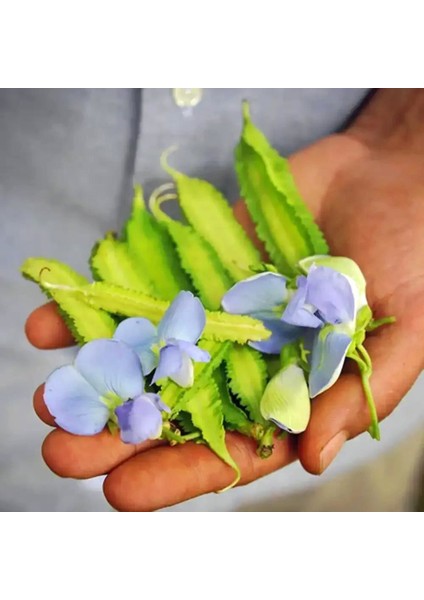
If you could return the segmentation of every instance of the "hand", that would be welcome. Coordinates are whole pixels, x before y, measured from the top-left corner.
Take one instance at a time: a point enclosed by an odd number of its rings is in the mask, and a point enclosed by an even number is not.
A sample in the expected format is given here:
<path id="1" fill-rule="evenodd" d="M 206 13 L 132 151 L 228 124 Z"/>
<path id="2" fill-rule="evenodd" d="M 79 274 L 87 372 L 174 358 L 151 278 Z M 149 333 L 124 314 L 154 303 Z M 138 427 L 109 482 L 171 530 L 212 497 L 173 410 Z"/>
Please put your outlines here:
<path id="1" fill-rule="evenodd" d="M 389 415 L 414 382 L 424 365 L 424 312 L 420 306 L 424 291 L 424 155 L 393 125 L 392 130 L 371 129 L 370 122 L 363 118 L 346 133 L 329 137 L 294 155 L 290 162 L 299 188 L 327 237 L 333 255 L 349 256 L 359 263 L 368 281 L 368 300 L 377 318 L 392 315 L 397 316 L 396 324 L 384 327 L 368 338 L 366 345 L 375 369 L 371 381 L 380 420 Z M 47 436 L 43 446 L 43 456 L 48 466 L 58 475 L 80 479 L 108 473 L 103 491 L 110 504 L 120 510 L 154 510 L 209 492 L 221 489 L 231 482 L 234 473 L 205 447 L 189 443 L 169 449 L 160 442 L 150 442 L 136 446 L 127 446 L 105 432 L 92 437 L 78 437 L 56 429 Z M 241 484 L 245 484 L 287 464 L 298 457 L 308 472 L 319 474 L 326 468 L 345 442 L 368 428 L 370 420 L 359 377 L 348 370 L 331 389 L 313 401 L 311 421 L 306 432 L 299 437 L 276 441 L 273 457 L 266 460 L 257 458 L 253 441 L 236 434 L 228 434 L 228 447 L 242 471 Z M 35 310 L 27 320 L 26 330 L 30 342 L 41 349 L 72 345 L 72 339 L 52 303 Z M 40 418 L 49 425 L 55 425 L 42 400 L 43 390 L 41 385 L 34 395 L 34 407 Z M 252 227 L 243 205 L 239 204 L 235 213 L 250 232 Z"/>

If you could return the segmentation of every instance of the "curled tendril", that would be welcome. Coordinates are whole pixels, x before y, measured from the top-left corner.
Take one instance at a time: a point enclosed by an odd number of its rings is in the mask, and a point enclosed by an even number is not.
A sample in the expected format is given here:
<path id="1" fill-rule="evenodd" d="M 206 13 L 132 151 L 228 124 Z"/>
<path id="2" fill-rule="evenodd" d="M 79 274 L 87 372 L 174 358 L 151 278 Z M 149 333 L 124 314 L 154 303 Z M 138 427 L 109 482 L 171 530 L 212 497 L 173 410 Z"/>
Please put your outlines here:
<path id="1" fill-rule="evenodd" d="M 171 220 L 171 218 L 162 211 L 160 207 L 163 202 L 177 200 L 178 198 L 175 188 L 174 183 L 168 183 L 160 186 L 153 191 L 149 199 L 149 207 L 152 213 L 158 221 L 162 221 Z"/>
<path id="2" fill-rule="evenodd" d="M 168 157 L 176 151 L 178 150 L 178 146 L 176 145 L 172 145 L 163 152 L 160 158 L 160 164 L 163 170 L 169 174 L 172 173 L 173 169 L 169 166 L 168 161 Z"/>
<path id="3" fill-rule="evenodd" d="M 39 273 L 39 279 L 41 280 L 42 275 L 45 270 L 49 271 L 50 273 L 51 271 L 52 270 L 48 267 L 46 266 L 42 268 Z"/>

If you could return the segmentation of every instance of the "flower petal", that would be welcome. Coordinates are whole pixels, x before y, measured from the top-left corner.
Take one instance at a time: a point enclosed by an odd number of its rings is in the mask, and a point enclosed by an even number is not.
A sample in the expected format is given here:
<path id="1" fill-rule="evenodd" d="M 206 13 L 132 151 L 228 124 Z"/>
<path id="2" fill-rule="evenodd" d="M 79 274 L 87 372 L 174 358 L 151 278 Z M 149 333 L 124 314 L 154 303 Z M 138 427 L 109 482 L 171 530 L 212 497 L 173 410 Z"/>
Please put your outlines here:
<path id="1" fill-rule="evenodd" d="M 125 319 L 119 324 L 114 334 L 113 339 L 123 342 L 129 345 L 138 355 L 142 365 L 143 374 L 147 375 L 153 371 L 157 363 L 157 358 L 155 354 L 151 349 L 152 345 L 157 342 L 157 328 L 147 319 L 139 317 Z"/>
<path id="2" fill-rule="evenodd" d="M 47 407 L 58 425 L 68 432 L 79 435 L 93 435 L 103 430 L 109 418 L 109 409 L 100 399 L 97 392 L 71 364 L 55 370 L 47 379 L 44 392 L 44 399 Z"/>
<path id="3" fill-rule="evenodd" d="M 166 341 L 170 339 L 176 339 L 196 343 L 202 334 L 206 321 L 205 309 L 199 299 L 190 292 L 186 291 L 182 291 L 175 298 L 165 313 L 158 327 L 158 336 L 160 341 Z"/>
<path id="4" fill-rule="evenodd" d="M 298 327 L 287 323 L 279 319 L 262 319 L 263 322 L 266 328 L 271 331 L 271 335 L 267 340 L 260 342 L 249 342 L 249 345 L 253 348 L 261 352 L 269 354 L 279 354 L 283 346 L 296 340 L 304 334 L 304 329 Z"/>
<path id="5" fill-rule="evenodd" d="M 317 328 L 322 326 L 323 322 L 319 318 L 314 315 L 315 308 L 307 303 L 306 298 L 307 297 L 308 281 L 305 276 L 299 276 L 297 279 L 297 284 L 298 288 L 289 302 L 281 318 L 285 322 L 296 326 Z"/>
<path id="6" fill-rule="evenodd" d="M 137 444 L 149 439 L 154 439 L 160 436 L 162 429 L 162 417 L 160 411 L 145 393 L 132 400 L 128 401 L 116 408 L 115 412 L 117 416 L 121 432 L 121 438 L 124 443 Z"/>
<path id="7" fill-rule="evenodd" d="M 157 354 L 150 349 L 146 349 L 144 350 L 139 350 L 137 353 L 142 366 L 143 375 L 149 375 L 156 367 L 158 363 L 158 358 Z"/>
<path id="8" fill-rule="evenodd" d="M 341 372 L 348 349 L 352 340 L 348 335 L 334 331 L 327 332 L 323 331 L 322 333 L 317 335 L 314 342 L 312 353 L 311 368 L 311 372 L 309 376 L 309 387 L 311 399 L 331 387 L 337 380 Z"/>
<path id="9" fill-rule="evenodd" d="M 144 383 L 140 361 L 136 353 L 127 345 L 116 340 L 100 339 L 88 343 L 80 349 L 75 361 L 75 367 L 102 397 L 112 393 L 123 399 L 133 398 L 143 393 Z"/>
<path id="10" fill-rule="evenodd" d="M 270 272 L 259 274 L 237 283 L 224 295 L 221 303 L 224 310 L 229 313 L 234 314 L 250 314 L 254 312 L 267 311 L 279 306 L 285 302 L 287 296 L 286 285 L 286 278 L 282 275 Z"/>
<path id="11" fill-rule="evenodd" d="M 160 410 L 169 413 L 171 412 L 171 410 L 162 400 L 159 394 L 149 393 L 142 394 L 151 400 L 158 410 Z"/>
<path id="12" fill-rule="evenodd" d="M 352 286 L 354 295 L 357 297 L 357 310 L 358 310 L 367 304 L 366 293 L 366 280 L 361 270 L 355 261 L 347 257 L 337 257 L 325 255 L 315 255 L 299 261 L 299 266 L 307 273 L 312 266 L 322 266 L 329 267 L 347 277 Z"/>
<path id="13" fill-rule="evenodd" d="M 353 321 L 355 317 L 355 297 L 353 293 L 351 284 L 345 276 L 331 268 L 322 266 L 311 267 L 307 277 L 307 283 L 306 302 L 314 306 L 319 312 L 327 323 L 334 324 Z"/>
<path id="14" fill-rule="evenodd" d="M 176 383 L 180 386 L 184 388 L 188 388 L 192 386 L 194 381 L 194 369 L 192 360 L 186 353 L 182 353 L 182 363 L 180 369 L 174 374 L 170 378 Z"/>
<path id="15" fill-rule="evenodd" d="M 192 343 L 181 340 L 169 340 L 170 343 L 177 346 L 184 352 L 192 359 L 197 362 L 209 362 L 211 358 L 210 353 L 200 348 Z"/>
<path id="16" fill-rule="evenodd" d="M 183 361 L 183 353 L 180 348 L 174 345 L 169 345 L 162 348 L 160 351 L 158 366 L 154 374 L 152 381 L 154 383 L 172 375 L 176 373 L 181 369 Z"/>
<path id="17" fill-rule="evenodd" d="M 126 343 L 133 348 L 136 348 L 140 346 L 150 346 L 157 339 L 157 329 L 148 319 L 140 317 L 136 317 L 132 318 L 127 318 L 119 324 L 114 334 L 113 338 Z"/>
<path id="18" fill-rule="evenodd" d="M 283 429 L 291 433 L 300 433 L 305 430 L 309 422 L 311 409 L 308 389 L 303 371 L 301 368 L 296 365 L 292 364 L 278 372 L 269 382 L 264 392 L 260 405 L 260 409 L 264 418 L 273 422 Z"/>

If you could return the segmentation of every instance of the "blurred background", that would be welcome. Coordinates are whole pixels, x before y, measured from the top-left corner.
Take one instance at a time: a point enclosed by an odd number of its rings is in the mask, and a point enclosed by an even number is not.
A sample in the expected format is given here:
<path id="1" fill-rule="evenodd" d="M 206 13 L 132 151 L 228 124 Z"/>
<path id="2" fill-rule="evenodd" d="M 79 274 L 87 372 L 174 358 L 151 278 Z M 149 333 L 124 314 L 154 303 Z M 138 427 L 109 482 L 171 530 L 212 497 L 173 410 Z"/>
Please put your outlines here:
<path id="1" fill-rule="evenodd" d="M 148 191 L 165 180 L 157 165 L 161 151 L 175 142 L 190 151 L 179 154 L 181 170 L 212 180 L 233 202 L 239 196 L 232 168 L 232 153 L 240 128 L 240 100 L 247 97 L 256 108 L 259 124 L 280 152 L 286 155 L 341 126 L 366 97 L 368 89 L 198 90 L 194 95 L 169 89 L 145 90 L 0 90 L 0 385 L 2 409 L 0 424 L 0 511 L 112 511 L 102 496 L 100 478 L 88 481 L 62 480 L 49 471 L 41 459 L 40 446 L 49 429 L 37 420 L 32 409 L 32 392 L 55 367 L 70 361 L 74 350 L 40 351 L 29 346 L 23 331 L 26 316 L 45 299 L 34 285 L 20 278 L 19 266 L 27 256 L 57 257 L 88 275 L 87 261 L 92 245 L 105 231 L 116 228 L 128 211 L 133 180 L 144 183 Z M 205 496 L 165 510 L 216 511 L 408 511 L 422 510 L 424 463 L 424 377 L 420 378 L 396 411 L 382 423 L 382 441 L 378 443 L 363 435 L 348 443 L 326 473 L 319 478 L 306 474 L 297 463 L 244 488 Z"/>

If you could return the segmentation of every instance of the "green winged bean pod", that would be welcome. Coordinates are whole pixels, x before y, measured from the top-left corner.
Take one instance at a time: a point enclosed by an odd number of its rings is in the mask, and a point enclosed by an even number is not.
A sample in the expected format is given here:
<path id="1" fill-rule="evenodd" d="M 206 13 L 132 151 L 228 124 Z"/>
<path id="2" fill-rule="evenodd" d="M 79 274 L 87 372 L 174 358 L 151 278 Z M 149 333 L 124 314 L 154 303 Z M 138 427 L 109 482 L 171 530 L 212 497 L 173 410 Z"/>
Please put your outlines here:
<path id="1" fill-rule="evenodd" d="M 248 104 L 244 102 L 243 111 L 244 121 L 242 135 L 236 150 L 236 168 L 242 196 L 245 200 L 250 213 L 255 222 L 258 236 L 264 242 L 266 249 L 278 270 L 285 275 L 293 275 L 298 272 L 297 265 L 300 260 L 314 254 L 327 254 L 329 250 L 322 233 L 314 221 L 312 215 L 300 197 L 289 169 L 288 161 L 278 154 L 271 146 L 263 134 L 251 122 Z"/>
<path id="2" fill-rule="evenodd" d="M 38 284 L 46 295 L 57 303 L 60 312 L 76 341 L 80 343 L 85 343 L 98 338 L 107 338 L 112 336 L 116 327 L 116 323 L 113 317 L 103 310 L 88 306 L 84 299 L 74 294 L 69 294 L 68 289 L 83 287 L 90 284 L 87 279 L 66 265 L 57 260 L 41 258 L 29 258 L 22 264 L 21 271 L 23 276 Z"/>
<path id="3" fill-rule="evenodd" d="M 104 239 L 97 242 L 93 248 L 90 259 L 90 266 L 95 279 L 127 288 L 152 294 L 154 290 L 153 285 L 146 271 L 137 268 L 136 263 L 131 257 L 125 244 L 117 239 L 113 234 L 107 234 Z"/>
<path id="4" fill-rule="evenodd" d="M 212 247 L 219 259 L 221 265 L 230 276 L 234 282 L 245 278 L 261 265 L 261 259 L 260 254 L 240 224 L 235 218 L 232 209 L 221 193 L 211 184 L 204 180 L 189 177 L 168 166 L 163 158 L 162 163 L 165 169 L 173 178 L 177 188 L 177 196 L 178 202 L 188 222 L 200 237 Z"/>
<path id="5" fill-rule="evenodd" d="M 135 186 L 133 203 L 131 215 L 124 227 L 123 237 L 129 254 L 140 273 L 146 273 L 152 285 L 155 296 L 162 299 L 171 300 L 177 295 L 180 290 L 191 290 L 191 283 L 181 266 L 175 246 L 166 227 L 153 216 L 146 208 L 141 186 Z"/>

